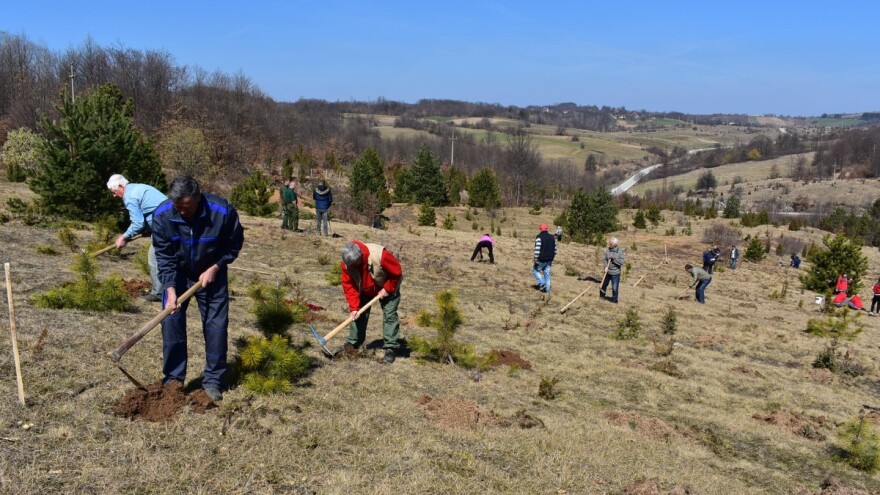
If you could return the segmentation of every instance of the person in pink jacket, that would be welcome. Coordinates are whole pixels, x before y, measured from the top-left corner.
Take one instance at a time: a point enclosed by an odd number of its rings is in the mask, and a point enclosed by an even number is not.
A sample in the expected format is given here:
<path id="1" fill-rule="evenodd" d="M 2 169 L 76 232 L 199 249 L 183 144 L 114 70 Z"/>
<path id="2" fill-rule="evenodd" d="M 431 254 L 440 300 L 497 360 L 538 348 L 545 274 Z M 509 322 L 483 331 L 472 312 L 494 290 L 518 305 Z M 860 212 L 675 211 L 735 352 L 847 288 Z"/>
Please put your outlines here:
<path id="1" fill-rule="evenodd" d="M 494 264 L 494 260 L 493 249 L 495 241 L 491 237 L 487 232 L 479 240 L 474 250 L 471 259 L 472 263 L 479 253 L 481 262 L 483 258 L 483 248 L 488 248 L 489 262 Z"/>

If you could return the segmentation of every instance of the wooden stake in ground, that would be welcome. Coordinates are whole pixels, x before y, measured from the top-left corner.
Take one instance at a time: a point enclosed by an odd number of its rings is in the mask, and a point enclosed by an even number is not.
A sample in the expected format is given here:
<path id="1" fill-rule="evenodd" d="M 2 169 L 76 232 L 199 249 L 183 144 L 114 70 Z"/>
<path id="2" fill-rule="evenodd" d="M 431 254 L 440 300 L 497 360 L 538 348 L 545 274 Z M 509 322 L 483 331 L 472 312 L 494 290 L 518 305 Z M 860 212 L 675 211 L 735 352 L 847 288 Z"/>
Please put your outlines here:
<path id="1" fill-rule="evenodd" d="M 8 304 L 10 323 L 10 331 L 16 376 L 19 402 L 22 406 L 26 405 L 21 369 L 20 363 L 20 359 L 17 342 L 16 325 L 14 315 L 14 307 L 12 294 L 11 275 L 10 265 L 7 261 L 4 265 Z"/>

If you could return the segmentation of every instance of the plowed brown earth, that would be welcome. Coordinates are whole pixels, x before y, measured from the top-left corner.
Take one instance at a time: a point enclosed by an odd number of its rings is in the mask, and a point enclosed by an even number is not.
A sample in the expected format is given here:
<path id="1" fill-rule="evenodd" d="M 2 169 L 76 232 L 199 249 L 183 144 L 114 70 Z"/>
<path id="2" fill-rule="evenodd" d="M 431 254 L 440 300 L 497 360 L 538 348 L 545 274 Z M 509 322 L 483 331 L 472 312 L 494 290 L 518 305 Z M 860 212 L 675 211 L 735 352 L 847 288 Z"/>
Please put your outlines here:
<path id="1" fill-rule="evenodd" d="M 493 358 L 490 365 L 494 367 L 501 366 L 517 367 L 521 369 L 531 370 L 532 366 L 530 362 L 524 359 L 516 352 L 508 350 L 492 350 L 487 353 L 487 355 Z"/>
<path id="2" fill-rule="evenodd" d="M 111 410 L 114 415 L 134 420 L 143 420 L 156 422 L 169 420 L 184 407 L 188 405 L 193 412 L 202 414 L 212 408 L 216 407 L 215 403 L 200 389 L 188 395 L 185 394 L 182 383 L 171 381 L 167 386 L 163 386 L 162 381 L 147 386 L 147 390 L 139 389 L 130 390 Z"/>

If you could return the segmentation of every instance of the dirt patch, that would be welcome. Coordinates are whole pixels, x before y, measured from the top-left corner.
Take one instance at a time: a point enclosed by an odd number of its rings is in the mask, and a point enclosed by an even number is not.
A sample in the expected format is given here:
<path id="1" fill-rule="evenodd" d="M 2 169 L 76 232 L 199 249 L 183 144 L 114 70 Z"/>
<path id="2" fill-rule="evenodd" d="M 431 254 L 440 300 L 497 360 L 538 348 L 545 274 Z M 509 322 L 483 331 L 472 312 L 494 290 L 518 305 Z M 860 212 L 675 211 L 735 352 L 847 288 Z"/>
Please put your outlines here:
<path id="1" fill-rule="evenodd" d="M 725 335 L 712 334 L 710 335 L 700 335 L 695 338 L 693 342 L 693 346 L 705 349 L 713 350 L 718 352 L 722 352 L 725 346 L 731 342 L 731 338 Z"/>
<path id="2" fill-rule="evenodd" d="M 809 373 L 810 379 L 818 383 L 822 384 L 826 384 L 830 383 L 833 379 L 834 375 L 830 370 L 824 369 L 812 369 Z"/>
<path id="3" fill-rule="evenodd" d="M 659 479 L 654 478 L 635 482 L 625 487 L 622 493 L 625 495 L 696 495 L 697 491 L 686 485 L 677 485 L 667 490 L 662 489 Z"/>
<path id="4" fill-rule="evenodd" d="M 128 295 L 130 299 L 135 299 L 139 297 L 144 294 L 148 293 L 151 288 L 151 283 L 146 281 L 136 280 L 123 280 L 124 289 Z"/>
<path id="5" fill-rule="evenodd" d="M 730 369 L 731 372 L 743 375 L 754 378 L 758 378 L 764 376 L 759 372 L 746 366 L 738 366 Z"/>
<path id="6" fill-rule="evenodd" d="M 490 366 L 494 367 L 503 366 L 515 367 L 526 370 L 531 370 L 532 366 L 530 362 L 522 358 L 521 355 L 516 352 L 508 350 L 491 350 L 485 355 L 492 358 Z"/>
<path id="7" fill-rule="evenodd" d="M 754 414 L 753 418 L 764 423 L 780 427 L 794 434 L 811 440 L 822 441 L 827 437 L 819 431 L 824 427 L 827 422 L 826 417 L 822 416 L 815 417 L 791 412 L 784 409 L 779 409 L 768 415 Z"/>
<path id="8" fill-rule="evenodd" d="M 864 490 L 853 488 L 845 486 L 843 482 L 834 476 L 830 476 L 822 483 L 820 491 L 815 492 L 815 495 L 869 495 L 869 492 Z"/>
<path id="9" fill-rule="evenodd" d="M 627 427 L 635 431 L 648 438 L 658 440 L 663 439 L 667 439 L 678 434 L 677 430 L 660 419 L 647 417 L 637 413 L 631 412 L 626 412 L 613 411 L 604 413 L 604 417 L 613 425 L 623 427 Z"/>
<path id="10" fill-rule="evenodd" d="M 215 403 L 200 389 L 188 395 L 184 393 L 183 385 L 176 381 L 164 386 L 160 380 L 153 384 L 148 386 L 147 390 L 137 389 L 130 390 L 120 401 L 111 408 L 111 412 L 115 415 L 133 420 L 143 420 L 156 422 L 170 420 L 185 406 L 189 406 L 192 411 L 201 414 L 212 408 L 216 407 Z"/>
<path id="11" fill-rule="evenodd" d="M 501 417 L 493 411 L 486 411 L 482 409 L 474 402 L 469 400 L 450 398 L 446 399 L 436 398 L 426 394 L 417 399 L 417 403 L 423 407 L 428 419 L 442 426 L 456 428 L 474 428 L 479 425 L 494 427 L 517 427 L 523 429 L 538 427 L 543 428 L 546 424 L 540 419 L 528 413 L 522 408 L 510 417 Z"/>
<path id="12" fill-rule="evenodd" d="M 333 359 L 338 360 L 353 360 L 367 357 L 363 351 L 361 350 L 349 345 L 343 345 L 340 349 L 333 357 Z"/>

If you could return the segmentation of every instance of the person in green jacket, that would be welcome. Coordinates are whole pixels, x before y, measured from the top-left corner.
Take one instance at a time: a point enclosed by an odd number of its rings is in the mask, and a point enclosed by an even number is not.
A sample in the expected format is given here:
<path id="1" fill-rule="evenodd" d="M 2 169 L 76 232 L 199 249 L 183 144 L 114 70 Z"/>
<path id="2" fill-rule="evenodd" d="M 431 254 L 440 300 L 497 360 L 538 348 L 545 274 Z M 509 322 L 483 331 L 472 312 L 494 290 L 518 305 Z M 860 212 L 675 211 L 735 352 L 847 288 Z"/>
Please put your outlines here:
<path id="1" fill-rule="evenodd" d="M 299 218 L 297 202 L 298 200 L 295 190 L 295 180 L 291 179 L 287 179 L 282 182 L 283 186 L 280 193 L 281 199 L 283 217 L 282 224 L 282 229 L 296 231 L 298 231 L 298 222 Z"/>
<path id="2" fill-rule="evenodd" d="M 693 278 L 692 283 L 687 287 L 691 288 L 695 287 L 695 295 L 698 302 L 705 305 L 705 288 L 711 283 L 712 277 L 707 271 L 689 264 L 685 264 L 685 269 Z"/>

